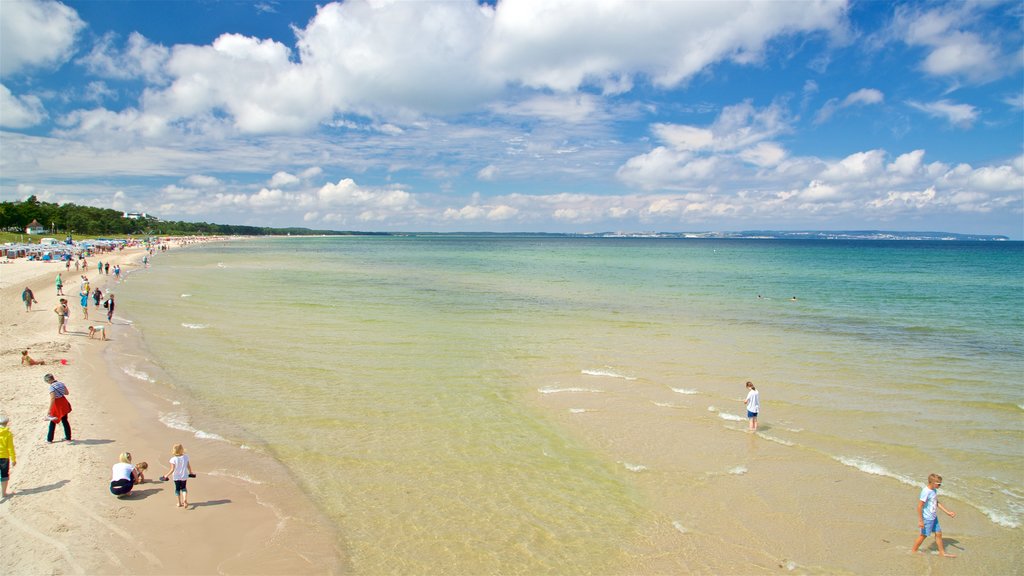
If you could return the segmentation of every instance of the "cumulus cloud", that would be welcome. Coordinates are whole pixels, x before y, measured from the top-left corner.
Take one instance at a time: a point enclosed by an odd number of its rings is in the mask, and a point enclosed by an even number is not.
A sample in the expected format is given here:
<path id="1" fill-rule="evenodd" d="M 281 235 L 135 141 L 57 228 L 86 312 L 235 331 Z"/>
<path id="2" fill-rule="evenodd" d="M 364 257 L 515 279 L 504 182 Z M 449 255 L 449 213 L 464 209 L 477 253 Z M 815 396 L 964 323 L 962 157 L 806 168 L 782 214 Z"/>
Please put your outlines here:
<path id="1" fill-rule="evenodd" d="M 59 2 L 51 0 L 23 0 L 3 3 L 0 21 L 0 75 L 5 76 L 31 68 L 45 68 L 58 66 L 70 58 L 77 35 L 86 26 L 75 10 Z"/>
<path id="2" fill-rule="evenodd" d="M 37 125 L 47 118 L 47 114 L 40 99 L 34 95 L 16 96 L 4 85 L 0 83 L 0 110 L 4 111 L 0 115 L 0 127 L 9 128 L 26 128 Z"/>
<path id="3" fill-rule="evenodd" d="M 639 78 L 672 89 L 719 62 L 758 63 L 771 40 L 791 34 L 841 33 L 844 15 L 843 3 L 820 1 L 775 4 L 754 1 L 728 4 L 677 2 L 638 3 L 611 0 L 595 11 L 593 5 L 566 0 L 500 2 L 494 7 L 469 0 L 446 2 L 386 2 L 355 0 L 321 6 L 305 28 L 296 28 L 295 50 L 279 42 L 226 33 L 205 46 L 181 45 L 165 48 L 132 33 L 123 49 L 116 48 L 116 38 L 104 35 L 80 62 L 92 72 L 108 78 L 144 77 L 150 84 L 136 112 L 169 125 L 225 117 L 243 134 L 298 133 L 325 123 L 344 126 L 346 114 L 390 119 L 379 124 L 392 134 L 424 114 L 455 114 L 480 110 L 524 87 L 544 92 L 493 108 L 502 113 L 580 122 L 602 111 L 589 87 L 606 96 L 630 92 Z"/>
<path id="4" fill-rule="evenodd" d="M 300 178 L 284 171 L 279 171 L 273 175 L 269 182 L 270 187 L 285 187 L 300 183 Z"/>
<path id="5" fill-rule="evenodd" d="M 943 99 L 935 102 L 925 103 L 914 101 L 908 101 L 907 104 L 916 109 L 932 117 L 938 118 L 946 121 L 953 126 L 966 129 L 972 127 L 978 116 L 977 111 L 974 106 L 967 104 L 958 104 L 947 99 Z"/>

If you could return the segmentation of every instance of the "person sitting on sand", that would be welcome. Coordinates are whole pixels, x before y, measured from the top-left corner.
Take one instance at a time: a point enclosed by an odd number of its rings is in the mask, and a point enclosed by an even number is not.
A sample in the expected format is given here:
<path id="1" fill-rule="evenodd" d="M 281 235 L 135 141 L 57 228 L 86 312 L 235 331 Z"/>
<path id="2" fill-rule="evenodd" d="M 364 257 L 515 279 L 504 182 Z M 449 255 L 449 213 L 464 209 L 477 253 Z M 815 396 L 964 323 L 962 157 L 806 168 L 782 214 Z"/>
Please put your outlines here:
<path id="1" fill-rule="evenodd" d="M 139 478 L 139 474 L 135 466 L 131 465 L 131 453 L 125 452 L 119 455 L 119 462 L 113 465 L 112 470 L 112 479 L 110 485 L 110 492 L 118 497 L 129 495 L 134 485 L 140 482 Z"/>
<path id="2" fill-rule="evenodd" d="M 106 325 L 91 325 L 88 327 L 89 333 L 89 338 L 91 339 L 95 336 L 105 341 L 108 340 L 106 332 Z"/>
<path id="3" fill-rule="evenodd" d="M 24 350 L 22 353 L 22 358 L 21 362 L 23 366 L 28 366 L 45 365 L 45 361 L 39 360 L 35 360 L 29 356 L 28 350 Z"/>

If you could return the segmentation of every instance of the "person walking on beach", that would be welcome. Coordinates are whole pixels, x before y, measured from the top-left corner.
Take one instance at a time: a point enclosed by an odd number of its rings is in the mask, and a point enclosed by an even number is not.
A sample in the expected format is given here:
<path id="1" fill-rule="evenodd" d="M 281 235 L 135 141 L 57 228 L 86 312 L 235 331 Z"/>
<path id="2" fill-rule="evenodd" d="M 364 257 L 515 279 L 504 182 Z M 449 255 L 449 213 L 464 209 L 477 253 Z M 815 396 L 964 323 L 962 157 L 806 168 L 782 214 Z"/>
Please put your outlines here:
<path id="1" fill-rule="evenodd" d="M 116 496 L 125 496 L 130 494 L 134 486 L 141 482 L 139 473 L 137 469 L 132 463 L 131 453 L 125 452 L 120 454 L 119 458 L 119 462 L 112 466 L 112 479 L 110 485 L 110 492 Z"/>
<path id="2" fill-rule="evenodd" d="M 57 295 L 59 296 L 63 295 L 62 289 L 63 285 L 63 281 L 60 273 L 58 273 L 55 281 L 56 291 Z"/>
<path id="3" fill-rule="evenodd" d="M 98 287 L 93 291 L 92 295 L 94 302 L 95 307 L 99 308 L 102 297 L 102 290 Z"/>
<path id="4" fill-rule="evenodd" d="M 70 315 L 70 311 L 66 299 L 61 298 L 59 304 L 54 310 L 58 318 L 58 334 L 66 334 L 68 321 Z"/>
<path id="5" fill-rule="evenodd" d="M 912 552 L 917 552 L 920 546 L 929 535 L 934 534 L 937 547 L 940 556 L 953 558 L 957 555 L 945 553 L 942 531 L 937 518 L 937 511 L 941 510 L 953 519 L 957 514 L 947 509 L 938 501 L 937 490 L 942 484 L 942 476 L 933 473 L 928 476 L 928 485 L 922 489 L 917 506 L 918 525 L 920 532 L 912 548 Z"/>
<path id="6" fill-rule="evenodd" d="M 104 306 L 107 310 L 107 315 L 108 323 L 112 324 L 112 317 L 114 313 L 115 305 L 114 293 L 108 293 L 108 298 L 104 304 Z"/>
<path id="7" fill-rule="evenodd" d="M 34 303 L 38 303 L 34 297 L 34 293 L 32 291 L 29 287 L 25 287 L 25 288 L 22 294 L 22 298 L 25 306 L 26 312 L 31 312 L 32 304 Z"/>
<path id="8" fill-rule="evenodd" d="M 191 468 L 189 457 L 186 453 L 182 444 L 175 444 L 172 448 L 172 456 L 169 461 L 170 465 L 168 472 L 160 479 L 164 481 L 171 479 L 174 481 L 175 491 L 178 501 L 177 506 L 188 508 L 187 483 L 187 478 L 195 476 Z"/>
<path id="9" fill-rule="evenodd" d="M 750 431 L 756 431 L 758 426 L 759 398 L 759 394 L 752 382 L 748 381 L 746 383 L 746 387 L 748 391 L 746 398 L 740 402 L 746 403 L 747 415 L 749 422 L 749 427 Z"/>
<path id="10" fill-rule="evenodd" d="M 68 414 L 73 410 L 66 396 L 70 394 L 65 384 L 59 381 L 51 374 L 46 374 L 43 379 L 49 386 L 49 393 L 51 401 L 47 419 L 49 423 L 47 437 L 47 442 L 52 443 L 56 427 L 57 421 L 60 421 L 64 430 L 65 440 L 71 442 L 71 428 L 68 418 Z"/>
<path id="11" fill-rule="evenodd" d="M 104 266 L 104 273 L 105 275 L 109 275 L 110 271 L 110 265 L 108 261 Z"/>
<path id="12" fill-rule="evenodd" d="M 16 466 L 16 457 L 13 439 L 13 436 L 9 429 L 9 418 L 5 415 L 0 415 L 0 488 L 2 488 L 2 498 L 6 498 L 13 495 L 13 492 L 8 492 L 8 487 L 10 472 L 10 468 Z"/>

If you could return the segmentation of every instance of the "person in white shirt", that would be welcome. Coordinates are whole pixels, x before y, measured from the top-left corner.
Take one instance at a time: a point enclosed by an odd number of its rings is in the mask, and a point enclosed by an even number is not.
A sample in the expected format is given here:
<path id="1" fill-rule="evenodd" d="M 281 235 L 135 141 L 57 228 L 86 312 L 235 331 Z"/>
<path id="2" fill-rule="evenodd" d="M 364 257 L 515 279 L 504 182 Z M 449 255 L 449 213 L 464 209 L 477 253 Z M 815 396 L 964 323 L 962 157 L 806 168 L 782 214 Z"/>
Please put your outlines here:
<path id="1" fill-rule="evenodd" d="M 759 411 L 759 394 L 752 382 L 748 381 L 746 384 L 748 391 L 746 398 L 741 402 L 744 402 L 746 406 L 748 419 L 750 423 L 749 427 L 750 431 L 756 431 L 758 424 L 757 420 Z"/>
<path id="2" fill-rule="evenodd" d="M 139 481 L 139 474 L 136 468 L 131 462 L 131 454 L 126 452 L 119 455 L 119 462 L 113 465 L 112 470 L 112 478 L 110 486 L 110 492 L 115 495 L 120 497 L 130 494 L 132 489 Z"/>

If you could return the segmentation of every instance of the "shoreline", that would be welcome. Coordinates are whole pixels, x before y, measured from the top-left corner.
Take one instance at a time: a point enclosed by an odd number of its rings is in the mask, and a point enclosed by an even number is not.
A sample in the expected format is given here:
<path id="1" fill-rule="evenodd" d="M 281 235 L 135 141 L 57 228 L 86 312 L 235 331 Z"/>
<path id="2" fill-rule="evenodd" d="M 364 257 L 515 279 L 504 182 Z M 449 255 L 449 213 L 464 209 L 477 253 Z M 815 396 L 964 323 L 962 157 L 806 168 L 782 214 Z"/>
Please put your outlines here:
<path id="1" fill-rule="evenodd" d="M 279 462 L 261 450 L 247 450 L 217 438 L 201 438 L 161 421 L 161 411 L 173 404 L 158 391 L 125 374 L 121 368 L 130 356 L 146 358 L 144 337 L 118 307 L 106 342 L 88 338 L 87 325 L 106 323 L 105 311 L 90 304 L 90 320 L 84 320 L 73 294 L 78 284 L 69 277 L 64 280 L 72 311 L 68 335 L 57 335 L 52 308 L 59 297 L 54 294 L 53 279 L 64 268 L 52 263 L 16 261 L 0 266 L 2 300 L 0 337 L 7 344 L 2 351 L 2 410 L 10 419 L 18 463 L 12 468 L 9 489 L 15 495 L 0 501 L 0 572 L 7 574 L 71 573 L 140 573 L 238 574 L 345 573 L 336 532 Z M 63 442 L 59 425 L 53 445 L 45 443 L 47 397 L 42 375 L 52 373 L 70 388 L 72 443 Z M 176 508 L 172 483 L 160 481 L 173 443 L 184 443 L 198 477 L 190 480 L 190 508 Z M 125 450 L 133 454 L 133 462 L 149 462 L 145 483 L 136 486 L 130 497 L 118 498 L 109 493 L 110 467 Z M 122 264 L 122 282 L 143 269 L 140 263 L 147 250 L 136 248 L 89 258 Z M 122 290 L 111 275 L 97 275 L 95 269 L 83 273 L 105 292 Z M 31 287 L 38 302 L 28 314 L 20 304 L 23 287 Z M 20 352 L 25 349 L 44 366 L 21 367 Z"/>
<path id="2" fill-rule="evenodd" d="M 648 511 L 633 534 L 622 534 L 620 547 L 638 552 L 638 557 L 616 574 L 795 572 L 799 573 L 876 572 L 925 573 L 938 569 L 948 574 L 977 573 L 1020 563 L 1019 528 L 1008 530 L 994 525 L 991 515 L 947 492 L 945 502 L 959 513 L 946 539 L 957 550 L 970 552 L 953 561 L 910 552 L 917 483 L 805 446 L 792 447 L 772 436 L 784 408 L 776 402 L 772 419 L 762 423 L 763 434 L 751 435 L 707 406 L 729 395 L 697 377 L 682 390 L 657 385 L 667 379 L 624 378 L 616 373 L 573 368 L 557 378 L 561 390 L 526 390 L 522 401 L 628 479 Z M 103 354 L 86 354 L 68 367 L 84 372 L 62 377 L 71 387 L 75 433 L 84 428 L 84 401 L 78 390 L 92 381 L 107 420 L 118 414 L 117 432 L 89 432 L 105 459 L 88 469 L 95 477 L 87 496 L 115 506 L 92 512 L 110 526 L 96 545 L 71 538 L 54 541 L 66 545 L 25 549 L 37 564 L 18 571 L 1 562 L 4 573 L 79 572 L 158 572 L 162 567 L 190 573 L 295 573 L 301 565 L 309 573 L 352 572 L 345 550 L 309 561 L 309 555 L 337 548 L 339 529 L 301 488 L 301 478 L 287 471 L 266 448 L 243 449 L 259 422 L 235 423 L 213 419 L 214 409 L 176 389 L 174 379 L 147 361 L 145 335 L 128 325 L 117 326 L 111 343 L 100 343 L 76 336 L 64 337 L 80 351 L 99 347 Z M 185 514 L 234 515 L 232 522 L 199 528 L 173 507 L 173 492 L 166 485 L 145 483 L 141 502 L 117 501 L 105 491 L 109 467 L 123 448 L 150 462 L 150 479 L 162 475 L 172 442 L 183 442 L 200 477 L 190 482 L 191 501 L 202 506 Z M 59 558 L 56 554 L 96 557 L 87 570 L 52 567 Z M 0 552 L 11 551 L 3 542 L 26 537 L 0 518 Z M 33 431 L 13 427 L 21 460 L 24 445 L 37 441 Z M 5 299 L 5 331 L 10 309 L 21 315 L 18 285 Z M 207 368 L 230 386 L 233 368 L 227 363 Z M 31 394 L 45 393 L 37 366 L 30 379 Z M 324 537 L 325 546 L 285 535 L 298 532 Z M 237 531 L 221 549 L 211 550 L 211 540 L 228 538 L 229 531 Z M 179 553 L 188 546 L 195 550 L 182 568 Z M 17 490 L 24 469 L 15 467 L 11 486 Z M 67 491 L 71 486 L 44 486 L 50 493 Z M 52 312 L 41 304 L 48 331 Z M 130 447 L 109 441 L 131 437 Z M 600 388 L 603 394 L 588 394 L 583 388 Z M 88 512 L 69 510 L 67 516 L 85 516 Z M 48 526 L 42 535 L 63 534 Z M 311 568 L 319 560 L 329 568 Z M 330 538 L 316 531 L 329 529 Z"/>

